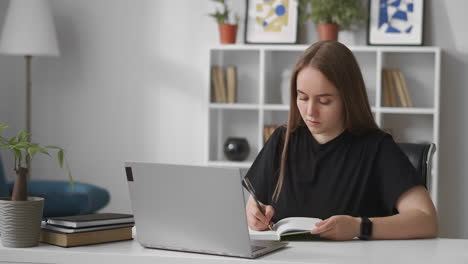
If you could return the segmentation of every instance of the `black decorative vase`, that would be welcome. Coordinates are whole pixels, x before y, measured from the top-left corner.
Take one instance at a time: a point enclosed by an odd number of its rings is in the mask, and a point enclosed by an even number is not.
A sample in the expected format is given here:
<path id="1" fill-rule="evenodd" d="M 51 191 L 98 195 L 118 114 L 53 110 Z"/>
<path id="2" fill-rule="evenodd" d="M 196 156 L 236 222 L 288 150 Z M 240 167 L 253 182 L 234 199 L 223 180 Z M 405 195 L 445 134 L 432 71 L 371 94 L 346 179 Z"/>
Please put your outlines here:
<path id="1" fill-rule="evenodd" d="M 224 153 L 227 159 L 233 161 L 243 161 L 248 157 L 250 150 L 250 148 L 247 140 L 244 138 L 228 137 L 230 138 L 227 138 L 224 144 Z"/>

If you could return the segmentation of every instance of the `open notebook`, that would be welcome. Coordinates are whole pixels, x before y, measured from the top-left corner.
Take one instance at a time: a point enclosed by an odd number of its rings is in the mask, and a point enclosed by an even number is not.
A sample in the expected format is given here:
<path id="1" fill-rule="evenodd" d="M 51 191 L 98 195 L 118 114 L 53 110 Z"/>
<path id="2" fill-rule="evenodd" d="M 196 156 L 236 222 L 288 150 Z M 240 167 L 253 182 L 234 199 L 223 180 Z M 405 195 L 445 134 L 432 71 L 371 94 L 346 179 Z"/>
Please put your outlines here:
<path id="1" fill-rule="evenodd" d="M 257 231 L 249 229 L 250 238 L 254 240 L 268 240 L 279 241 L 284 236 L 300 234 L 308 233 L 312 230 L 316 228 L 315 224 L 323 220 L 317 218 L 301 217 L 288 217 L 290 218 L 285 218 L 279 221 L 272 226 L 272 230 L 261 231 Z"/>

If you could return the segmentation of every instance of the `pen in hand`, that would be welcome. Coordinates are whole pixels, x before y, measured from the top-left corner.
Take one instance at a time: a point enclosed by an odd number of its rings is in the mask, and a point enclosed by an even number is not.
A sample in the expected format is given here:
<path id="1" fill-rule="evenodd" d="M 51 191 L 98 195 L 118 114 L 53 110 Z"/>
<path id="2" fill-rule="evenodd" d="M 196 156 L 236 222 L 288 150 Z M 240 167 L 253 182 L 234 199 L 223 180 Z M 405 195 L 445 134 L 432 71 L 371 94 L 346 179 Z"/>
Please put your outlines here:
<path id="1" fill-rule="evenodd" d="M 258 200 L 255 194 L 255 193 L 254 189 L 249 180 L 247 177 L 244 177 L 243 180 L 243 185 L 251 195 L 257 206 L 257 207 L 264 216 L 266 213 Z M 271 230 L 273 230 L 271 224 L 268 224 L 268 228 Z"/>

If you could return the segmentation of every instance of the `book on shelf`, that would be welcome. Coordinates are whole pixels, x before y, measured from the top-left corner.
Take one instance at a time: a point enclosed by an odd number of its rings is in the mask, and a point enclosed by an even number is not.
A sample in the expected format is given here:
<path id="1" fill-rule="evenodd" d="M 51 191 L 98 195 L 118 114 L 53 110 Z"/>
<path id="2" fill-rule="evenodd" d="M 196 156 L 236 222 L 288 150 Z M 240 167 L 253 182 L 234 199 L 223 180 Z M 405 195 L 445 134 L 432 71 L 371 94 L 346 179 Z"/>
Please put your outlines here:
<path id="1" fill-rule="evenodd" d="M 215 66 L 214 65 L 211 69 L 211 102 L 218 102 L 219 99 L 217 79 L 217 71 Z"/>
<path id="2" fill-rule="evenodd" d="M 396 106 L 395 93 L 395 89 L 394 91 L 393 85 L 390 74 L 387 69 L 382 71 L 383 81 L 383 86 L 384 102 L 384 106 L 391 107 L 392 107 Z"/>
<path id="3" fill-rule="evenodd" d="M 212 80 L 213 93 L 212 102 L 219 103 L 223 103 L 225 102 L 223 96 L 221 84 L 223 82 L 222 78 L 223 80 L 222 68 L 218 66 L 213 66 L 212 70 L 211 71 L 211 82 Z"/>
<path id="4" fill-rule="evenodd" d="M 272 227 L 273 230 L 259 231 L 251 230 L 249 227 L 249 234 L 251 239 L 256 240 L 265 240 L 278 241 L 288 236 L 307 234 L 312 230 L 316 228 L 315 224 L 323 220 L 317 218 L 303 217 L 289 217 L 281 220 L 274 224 Z"/>
<path id="5" fill-rule="evenodd" d="M 234 66 L 230 66 L 226 67 L 226 77 L 227 97 L 227 103 L 234 103 L 236 102 L 237 90 L 237 68 Z"/>
<path id="6" fill-rule="evenodd" d="M 127 227 L 133 227 L 135 223 L 131 222 L 129 223 L 117 224 L 103 225 L 87 227 L 76 228 L 60 226 L 48 224 L 47 225 L 46 221 L 42 221 L 41 226 L 43 230 L 53 231 L 63 233 L 74 233 L 87 232 L 94 231 L 111 229 Z"/>
<path id="7" fill-rule="evenodd" d="M 77 228 L 97 226 L 116 224 L 123 224 L 134 223 L 133 215 L 129 214 L 111 213 L 96 213 L 98 214 L 78 215 L 74 216 L 56 217 L 52 217 L 45 220 L 46 224 L 59 226 L 73 228 Z"/>
<path id="8" fill-rule="evenodd" d="M 109 242 L 128 240 L 132 240 L 132 227 L 124 227 L 122 228 L 117 228 L 102 230 L 88 232 L 70 233 L 64 233 L 42 229 L 41 230 L 40 237 L 39 241 L 43 243 L 51 244 L 63 247 L 69 247 L 102 243 Z"/>
<path id="9" fill-rule="evenodd" d="M 403 95 L 406 107 L 412 107 L 413 105 L 411 97 L 410 98 L 408 87 L 407 87 L 405 78 L 402 72 L 398 70 L 396 70 L 394 74 L 396 75 L 396 78 L 400 84 L 401 88 L 402 86 Z"/>
<path id="10" fill-rule="evenodd" d="M 220 97 L 220 101 L 218 102 L 226 103 L 227 101 L 226 81 L 225 76 L 224 70 L 222 67 L 218 67 L 217 74 L 218 86 Z"/>
<path id="11" fill-rule="evenodd" d="M 228 66 L 224 68 L 220 66 L 212 66 L 211 75 L 211 83 L 212 89 L 211 98 L 211 102 L 220 103 L 235 103 L 237 100 L 237 66 Z"/>
<path id="12" fill-rule="evenodd" d="M 395 107 L 399 106 L 406 107 L 411 107 L 413 106 L 412 102 L 406 82 L 403 74 L 400 70 L 396 69 L 383 69 L 382 73 L 383 81 L 383 102 L 384 106 Z"/>
<path id="13" fill-rule="evenodd" d="M 397 70 L 390 70 L 390 74 L 391 74 L 395 89 L 399 99 L 400 105 L 400 106 L 404 107 L 408 107 L 404 93 L 403 87 L 400 82 L 399 79 L 399 75 Z"/>

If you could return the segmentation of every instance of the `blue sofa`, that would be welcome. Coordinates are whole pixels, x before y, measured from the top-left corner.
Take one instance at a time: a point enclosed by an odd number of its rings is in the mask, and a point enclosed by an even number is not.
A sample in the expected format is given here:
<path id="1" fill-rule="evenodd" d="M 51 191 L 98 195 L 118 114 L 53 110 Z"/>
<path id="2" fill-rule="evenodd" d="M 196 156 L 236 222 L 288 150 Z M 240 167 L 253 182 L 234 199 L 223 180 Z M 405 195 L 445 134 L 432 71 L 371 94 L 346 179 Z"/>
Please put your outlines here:
<path id="1" fill-rule="evenodd" d="M 46 180 L 30 180 L 28 183 L 28 195 L 31 196 L 43 197 L 45 199 L 43 216 L 46 217 L 75 215 L 92 213 L 102 208 L 107 205 L 110 199 L 109 191 L 93 185 L 83 183 L 75 182 L 73 192 L 68 181 Z M 13 183 L 8 183 L 6 180 L 1 158 L 0 156 L 0 197 L 6 197 L 10 196 L 13 188 Z"/>

